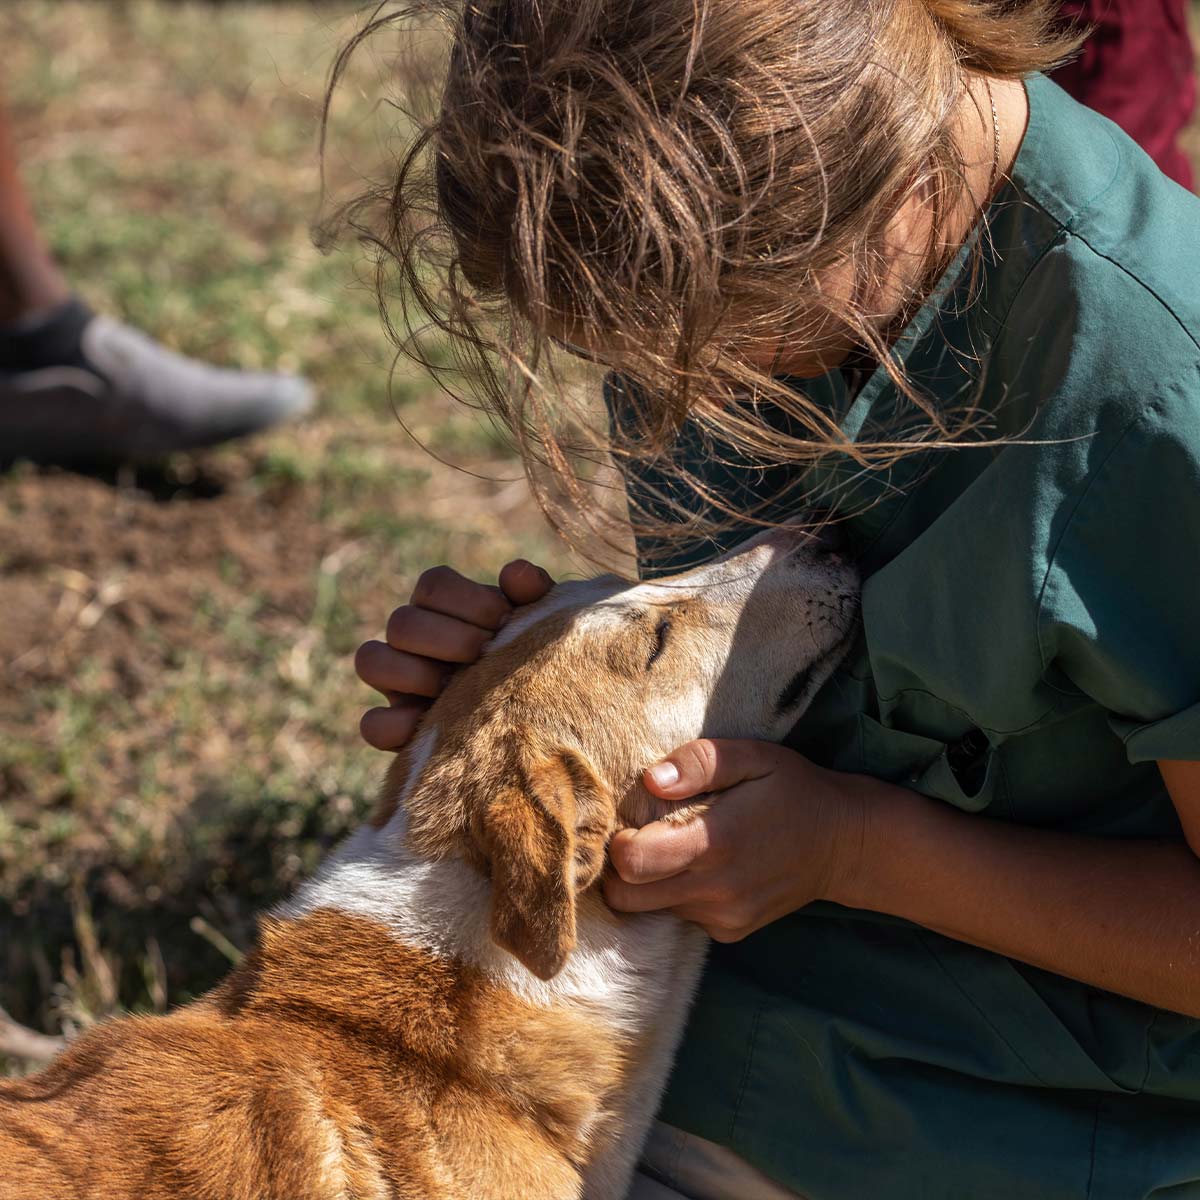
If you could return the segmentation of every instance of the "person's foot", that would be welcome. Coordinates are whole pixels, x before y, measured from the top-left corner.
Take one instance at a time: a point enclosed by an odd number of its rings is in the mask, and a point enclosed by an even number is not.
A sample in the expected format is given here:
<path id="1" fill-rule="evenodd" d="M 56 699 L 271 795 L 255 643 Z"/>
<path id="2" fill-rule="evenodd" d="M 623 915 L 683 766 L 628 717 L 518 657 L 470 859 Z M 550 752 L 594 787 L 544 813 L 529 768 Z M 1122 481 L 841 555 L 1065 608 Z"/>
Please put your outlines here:
<path id="1" fill-rule="evenodd" d="M 24 459 L 45 463 L 134 461 L 236 438 L 302 415 L 312 404 L 312 389 L 305 380 L 289 375 L 223 369 L 173 353 L 140 331 L 106 317 L 94 315 L 75 299 L 41 322 L 18 330 L 0 330 L 0 462 Z"/>

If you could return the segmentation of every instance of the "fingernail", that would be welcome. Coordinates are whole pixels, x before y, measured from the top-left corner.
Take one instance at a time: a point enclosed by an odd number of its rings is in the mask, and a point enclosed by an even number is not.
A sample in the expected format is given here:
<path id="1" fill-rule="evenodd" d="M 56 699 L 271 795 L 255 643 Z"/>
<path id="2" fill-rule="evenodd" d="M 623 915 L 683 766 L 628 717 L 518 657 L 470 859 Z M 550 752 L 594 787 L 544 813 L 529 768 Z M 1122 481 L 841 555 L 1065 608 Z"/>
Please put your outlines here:
<path id="1" fill-rule="evenodd" d="M 653 765 L 649 770 L 649 774 L 657 785 L 664 788 L 669 787 L 677 782 L 680 777 L 678 768 L 670 760 Z"/>

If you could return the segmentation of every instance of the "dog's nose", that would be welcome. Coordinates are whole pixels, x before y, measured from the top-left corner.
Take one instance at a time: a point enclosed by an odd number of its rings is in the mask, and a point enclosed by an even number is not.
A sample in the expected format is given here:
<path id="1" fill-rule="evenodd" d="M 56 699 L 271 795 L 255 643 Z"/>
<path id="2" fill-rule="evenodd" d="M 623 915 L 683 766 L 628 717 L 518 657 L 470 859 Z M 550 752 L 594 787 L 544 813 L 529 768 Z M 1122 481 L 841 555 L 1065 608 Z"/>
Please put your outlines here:
<path id="1" fill-rule="evenodd" d="M 812 529 L 812 547 L 815 553 L 821 558 L 833 556 L 841 557 L 846 549 L 846 536 L 839 526 L 827 520 L 823 520 Z"/>

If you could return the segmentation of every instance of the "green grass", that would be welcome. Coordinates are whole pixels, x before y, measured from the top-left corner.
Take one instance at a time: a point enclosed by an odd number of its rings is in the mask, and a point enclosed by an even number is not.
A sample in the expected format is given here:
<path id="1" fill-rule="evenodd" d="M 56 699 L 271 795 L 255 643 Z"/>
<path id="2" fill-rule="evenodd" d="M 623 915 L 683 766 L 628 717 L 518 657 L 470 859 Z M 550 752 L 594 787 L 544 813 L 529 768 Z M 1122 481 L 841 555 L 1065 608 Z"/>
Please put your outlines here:
<path id="1" fill-rule="evenodd" d="M 352 675 L 353 647 L 378 633 L 424 567 L 444 560 L 481 577 L 521 553 L 561 573 L 572 566 L 532 507 L 505 439 L 405 364 L 388 383 L 394 351 L 383 335 L 367 265 L 352 242 L 323 257 L 311 239 L 320 199 L 316 138 L 326 68 L 356 22 L 352 4 L 10 1 L 0 6 L 5 88 L 29 185 L 49 240 L 78 288 L 99 309 L 132 321 L 176 349 L 218 362 L 301 371 L 318 385 L 319 409 L 307 423 L 256 440 L 102 480 L 18 467 L 0 478 L 0 985 L 0 1005 L 44 1031 L 71 1030 L 120 1009 L 158 1009 L 207 989 L 253 937 L 254 914 L 286 894 L 367 808 L 386 759 L 358 741 L 357 717 L 375 699 Z M 383 45 L 352 69 L 334 111 L 328 164 L 332 201 L 344 200 L 386 169 L 394 112 L 379 103 L 390 63 Z M 446 468 L 406 436 L 397 414 L 425 446 L 473 473 Z"/>
<path id="2" fill-rule="evenodd" d="M 266 437 L 102 480 L 17 467 L 0 484 L 0 772 L 0 1007 L 51 1033 L 124 1009 L 158 1009 L 207 989 L 253 936 L 254 914 L 286 894 L 367 808 L 387 761 L 357 739 L 357 717 L 375 699 L 352 675 L 353 647 L 379 632 L 422 568 L 444 560 L 483 577 L 519 553 L 564 572 L 570 563 L 533 509 L 505 440 L 406 364 L 388 381 L 394 352 L 381 328 L 368 265 L 352 242 L 322 256 L 311 239 L 321 193 L 315 138 L 327 64 L 357 20 L 348 4 L 79 3 L 29 0 L 0 7 L 5 86 L 28 185 L 49 241 L 77 287 L 96 308 L 129 320 L 178 350 L 217 362 L 302 371 L 320 390 L 312 419 Z M 388 57 L 367 53 L 348 79 L 331 127 L 329 182 L 336 202 L 385 169 L 392 113 L 378 104 Z M 396 415 L 438 455 L 470 469 L 468 476 L 439 463 L 406 435 Z"/>

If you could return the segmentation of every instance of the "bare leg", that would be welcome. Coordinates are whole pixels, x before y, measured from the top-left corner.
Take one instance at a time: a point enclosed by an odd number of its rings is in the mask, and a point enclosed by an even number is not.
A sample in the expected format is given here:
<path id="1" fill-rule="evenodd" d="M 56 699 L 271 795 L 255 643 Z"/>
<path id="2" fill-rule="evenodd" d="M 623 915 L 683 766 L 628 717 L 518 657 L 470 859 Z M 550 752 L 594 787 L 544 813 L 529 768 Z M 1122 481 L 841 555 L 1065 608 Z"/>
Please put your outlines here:
<path id="1" fill-rule="evenodd" d="M 10 125 L 3 102 L 0 97 L 0 324 L 9 323 L 50 310 L 65 302 L 70 297 L 70 288 L 61 270 L 50 254 L 38 229 L 29 201 L 18 174 L 15 147 Z"/>

